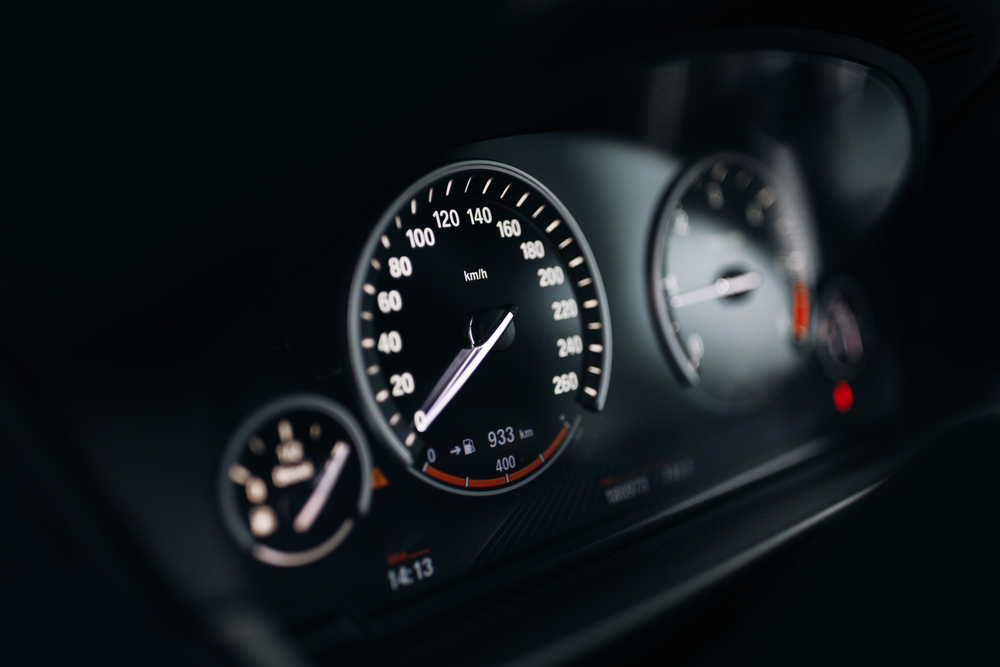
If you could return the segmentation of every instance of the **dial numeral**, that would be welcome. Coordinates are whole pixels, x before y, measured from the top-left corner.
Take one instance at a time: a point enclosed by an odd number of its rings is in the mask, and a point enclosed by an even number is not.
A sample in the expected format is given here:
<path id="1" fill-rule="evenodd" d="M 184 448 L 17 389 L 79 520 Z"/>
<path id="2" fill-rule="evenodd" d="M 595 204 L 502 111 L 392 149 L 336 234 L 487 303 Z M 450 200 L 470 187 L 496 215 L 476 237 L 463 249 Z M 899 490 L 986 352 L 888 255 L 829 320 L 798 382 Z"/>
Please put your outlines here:
<path id="1" fill-rule="evenodd" d="M 412 264 L 409 258 L 405 256 L 399 257 L 392 257 L 388 259 L 388 264 L 390 276 L 393 278 L 409 277 L 412 273 Z"/>
<path id="2" fill-rule="evenodd" d="M 459 213 L 453 209 L 451 210 L 444 210 L 434 211 L 432 214 L 437 224 L 438 228 L 443 228 L 458 227 L 460 223 Z"/>
<path id="3" fill-rule="evenodd" d="M 539 278 L 539 285 L 542 287 L 554 286 L 563 284 L 565 281 L 563 270 L 558 266 L 554 267 L 546 268 L 541 268 L 536 271 Z"/>
<path id="4" fill-rule="evenodd" d="M 413 393 L 415 386 L 414 378 L 409 372 L 403 372 L 405 373 L 392 375 L 389 380 L 392 385 L 392 396 L 399 397 Z"/>
<path id="5" fill-rule="evenodd" d="M 522 232 L 520 222 L 515 219 L 510 220 L 504 220 L 497 223 L 497 227 L 502 238 L 520 237 Z"/>
<path id="6" fill-rule="evenodd" d="M 489 207 L 483 207 L 474 209 L 470 208 L 466 211 L 470 218 L 470 222 L 473 224 L 490 224 L 492 221 L 492 213 Z"/>
<path id="7" fill-rule="evenodd" d="M 515 456 L 511 455 L 512 456 L 503 457 L 497 460 L 496 469 L 499 472 L 504 472 L 512 469 L 516 467 L 516 461 Z"/>
<path id="8" fill-rule="evenodd" d="M 406 231 L 406 235 L 411 244 L 411 248 L 422 248 L 426 246 L 434 246 L 436 241 L 434 233 L 431 228 L 420 229 L 411 229 Z"/>
<path id="9" fill-rule="evenodd" d="M 381 312 L 386 314 L 394 311 L 398 311 L 402 309 L 402 299 L 400 293 L 394 290 L 379 292 L 377 298 L 377 304 Z"/>
<path id="10" fill-rule="evenodd" d="M 560 358 L 564 358 L 568 356 L 582 354 L 583 350 L 583 345 L 582 338 L 577 335 L 565 338 L 559 338 L 557 341 L 557 345 L 559 349 L 558 355 Z"/>
<path id="11" fill-rule="evenodd" d="M 521 243 L 520 248 L 523 254 L 524 259 L 528 260 L 544 258 L 545 254 L 544 245 L 539 239 L 538 241 L 530 241 Z"/>
<path id="12" fill-rule="evenodd" d="M 568 299 L 554 302 L 550 305 L 553 311 L 553 319 L 557 321 L 574 318 L 578 316 L 578 307 L 575 299 Z"/>
<path id="13" fill-rule="evenodd" d="M 377 347 L 378 351 L 386 354 L 399 353 L 402 348 L 402 341 L 401 336 L 398 331 L 382 332 L 379 338 Z"/>
<path id="14" fill-rule="evenodd" d="M 554 394 L 558 395 L 570 392 L 576 390 L 579 386 L 579 382 L 578 377 L 575 372 L 568 373 L 553 377 L 552 382 L 554 385 Z"/>

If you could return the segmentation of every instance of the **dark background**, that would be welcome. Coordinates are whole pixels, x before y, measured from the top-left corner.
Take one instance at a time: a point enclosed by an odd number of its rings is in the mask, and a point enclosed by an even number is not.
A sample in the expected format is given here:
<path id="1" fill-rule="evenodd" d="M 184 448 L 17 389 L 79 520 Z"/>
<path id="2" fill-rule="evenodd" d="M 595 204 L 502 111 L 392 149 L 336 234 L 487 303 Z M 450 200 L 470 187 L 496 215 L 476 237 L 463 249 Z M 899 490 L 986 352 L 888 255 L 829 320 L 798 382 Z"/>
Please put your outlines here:
<path id="1" fill-rule="evenodd" d="M 717 3 L 572 2 L 351 7 L 321 14 L 163 9 L 49 9 L 0 15 L 0 353 L 2 361 L 3 498 L 9 520 L 3 542 L 4 642 L 16 662 L 47 662 L 85 654 L 109 662 L 227 662 L 231 659 L 153 572 L 94 477 L 65 441 L 71 428 L 52 413 L 38 377 L 112 371 L 126 378 L 139 361 L 177 369 L 179 376 L 238 321 L 311 277 L 279 270 L 292 260 L 314 267 L 330 248 L 347 241 L 312 210 L 296 210 L 297 193 L 316 193 L 333 180 L 357 195 L 345 216 L 369 220 L 426 165 L 392 160 L 395 154 L 425 155 L 479 140 L 538 131 L 630 127 L 630 87 L 606 76 L 613 65 L 677 48 L 715 48 L 730 30 L 815 29 L 877 43 L 916 65 L 928 87 L 930 149 L 923 158 L 921 180 L 883 249 L 900 267 L 896 292 L 908 315 L 900 341 L 913 381 L 906 408 L 916 432 L 927 432 L 995 403 L 1000 356 L 989 325 L 993 303 L 997 104 L 998 12 L 991 3 Z M 765 657 L 788 661 L 915 656 L 976 648 L 986 635 L 977 608 L 996 589 L 989 558 L 989 476 L 996 426 L 991 422 L 971 430 L 919 440 L 930 451 L 870 508 L 845 515 L 833 528 L 717 597 L 707 596 L 691 620 L 650 628 L 633 650 L 709 662 Z M 496 72 L 490 97 L 480 96 L 482 71 Z M 621 85 L 620 96 L 594 93 Z"/>

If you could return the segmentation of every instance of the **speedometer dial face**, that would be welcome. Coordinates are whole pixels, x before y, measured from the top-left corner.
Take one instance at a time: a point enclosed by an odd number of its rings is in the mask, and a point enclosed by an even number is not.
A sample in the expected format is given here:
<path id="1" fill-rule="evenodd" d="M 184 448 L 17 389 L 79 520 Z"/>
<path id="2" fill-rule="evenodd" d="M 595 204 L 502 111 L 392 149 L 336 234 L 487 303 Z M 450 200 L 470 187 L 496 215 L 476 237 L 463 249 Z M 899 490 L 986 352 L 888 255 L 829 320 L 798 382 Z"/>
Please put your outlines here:
<path id="1" fill-rule="evenodd" d="M 754 159 L 736 153 L 712 156 L 694 165 L 679 181 L 665 205 L 654 244 L 652 267 L 653 298 L 664 339 L 678 369 L 701 401 L 725 412 L 744 412 L 759 406 L 804 362 L 803 346 L 809 341 L 811 291 L 815 281 L 816 265 L 812 230 L 801 206 L 796 205 L 768 169 Z"/>
<path id="2" fill-rule="evenodd" d="M 385 214 L 369 239 L 355 273 L 350 304 L 350 339 L 353 369 L 372 422 L 396 454 L 421 480 L 463 495 L 501 493 L 528 482 L 547 468 L 570 442 L 583 409 L 601 410 L 608 386 L 611 355 L 611 333 L 604 290 L 592 253 L 570 213 L 541 183 L 519 170 L 493 162 L 469 161 L 435 171 L 408 189 Z"/>

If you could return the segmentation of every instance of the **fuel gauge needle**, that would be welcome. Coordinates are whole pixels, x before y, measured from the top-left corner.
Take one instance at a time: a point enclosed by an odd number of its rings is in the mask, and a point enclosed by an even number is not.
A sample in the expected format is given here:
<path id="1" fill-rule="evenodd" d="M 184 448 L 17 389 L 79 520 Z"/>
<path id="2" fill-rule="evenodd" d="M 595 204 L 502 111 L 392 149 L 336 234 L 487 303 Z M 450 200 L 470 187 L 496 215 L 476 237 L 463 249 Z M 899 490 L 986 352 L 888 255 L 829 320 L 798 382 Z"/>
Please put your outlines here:
<path id="1" fill-rule="evenodd" d="M 414 425 L 419 432 L 424 433 L 464 385 L 504 334 L 510 325 L 517 310 L 516 306 L 510 305 L 505 308 L 494 329 L 481 344 L 460 351 L 433 389 L 421 408 L 414 416 Z"/>
<path id="2" fill-rule="evenodd" d="M 678 308 L 706 301 L 738 295 L 758 288 L 762 283 L 762 276 L 758 272 L 753 271 L 726 278 L 719 278 L 711 285 L 671 296 L 669 302 L 671 307 Z"/>
<path id="3" fill-rule="evenodd" d="M 350 448 L 345 442 L 341 441 L 336 443 L 315 488 L 293 521 L 293 529 L 298 533 L 304 533 L 310 530 L 325 506 L 338 480 L 350 453 Z"/>

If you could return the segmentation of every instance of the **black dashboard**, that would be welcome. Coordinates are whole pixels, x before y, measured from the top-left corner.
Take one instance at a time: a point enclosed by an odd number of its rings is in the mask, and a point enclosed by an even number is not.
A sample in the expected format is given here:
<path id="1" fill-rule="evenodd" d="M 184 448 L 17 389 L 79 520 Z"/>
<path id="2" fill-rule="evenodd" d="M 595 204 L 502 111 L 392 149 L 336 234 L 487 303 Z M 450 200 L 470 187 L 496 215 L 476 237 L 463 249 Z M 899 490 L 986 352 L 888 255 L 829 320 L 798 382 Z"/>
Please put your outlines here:
<path id="1" fill-rule="evenodd" d="M 0 437 L 7 466 L 4 589 L 18 620 L 5 630 L 44 663 L 82 655 L 113 663 L 281 664 L 513 664 L 817 662 L 965 655 L 988 634 L 973 601 L 994 588 L 988 532 L 999 357 L 991 336 L 994 149 L 998 143 L 1000 13 L 984 3 L 719 3 L 571 2 L 357 8 L 339 15 L 135 16 L 123 24 L 92 17 L 23 18 L 5 74 L 11 110 L 0 143 Z"/>

